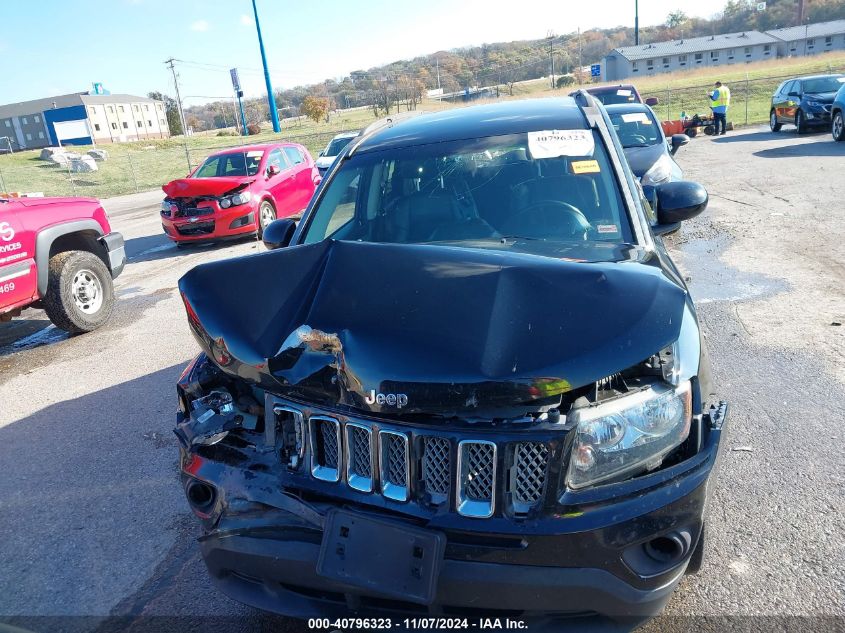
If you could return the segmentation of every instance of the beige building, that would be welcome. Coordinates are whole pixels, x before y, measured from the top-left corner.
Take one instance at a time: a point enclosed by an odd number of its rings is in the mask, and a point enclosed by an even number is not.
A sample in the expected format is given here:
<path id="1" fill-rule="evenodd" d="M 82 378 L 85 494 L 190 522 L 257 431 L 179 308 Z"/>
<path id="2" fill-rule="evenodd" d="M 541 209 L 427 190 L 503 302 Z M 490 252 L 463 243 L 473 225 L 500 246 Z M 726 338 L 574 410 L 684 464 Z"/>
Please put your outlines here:
<path id="1" fill-rule="evenodd" d="M 65 144 L 87 145 L 137 141 L 147 139 L 169 138 L 170 134 L 163 102 L 145 97 L 121 94 L 73 93 L 36 100 L 5 105 L 0 105 L 0 152 L 11 144 L 13 151 Z"/>

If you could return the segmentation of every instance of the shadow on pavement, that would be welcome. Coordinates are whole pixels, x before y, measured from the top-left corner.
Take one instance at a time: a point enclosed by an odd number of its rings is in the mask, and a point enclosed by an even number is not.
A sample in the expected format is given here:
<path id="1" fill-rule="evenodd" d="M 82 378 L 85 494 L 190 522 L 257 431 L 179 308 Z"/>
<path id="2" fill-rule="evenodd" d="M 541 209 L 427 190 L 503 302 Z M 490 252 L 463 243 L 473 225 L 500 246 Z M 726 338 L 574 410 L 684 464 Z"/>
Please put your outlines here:
<path id="1" fill-rule="evenodd" d="M 828 137 L 828 139 L 809 143 L 764 149 L 754 152 L 754 156 L 765 158 L 810 157 L 813 156 L 832 156 L 845 157 L 845 143 L 837 143 Z"/>
<path id="2" fill-rule="evenodd" d="M 128 263 L 146 262 L 184 256 L 196 253 L 216 250 L 238 244 L 253 242 L 257 243 L 255 236 L 249 235 L 233 240 L 177 245 L 166 236 L 164 234 L 127 239 L 125 245 Z"/>

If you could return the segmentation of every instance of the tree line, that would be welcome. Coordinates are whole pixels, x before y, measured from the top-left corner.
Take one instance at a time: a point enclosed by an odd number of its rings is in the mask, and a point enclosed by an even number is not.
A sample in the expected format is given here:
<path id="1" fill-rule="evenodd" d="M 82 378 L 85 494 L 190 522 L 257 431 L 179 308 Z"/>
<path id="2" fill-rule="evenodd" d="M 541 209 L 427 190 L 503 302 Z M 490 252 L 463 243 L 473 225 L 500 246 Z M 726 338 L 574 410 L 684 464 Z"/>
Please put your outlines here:
<path id="1" fill-rule="evenodd" d="M 374 116 L 385 115 L 396 109 L 415 109 L 428 90 L 440 88 L 445 94 L 483 86 L 499 86 L 503 92 L 512 94 L 516 82 L 548 76 L 551 70 L 550 50 L 554 59 L 555 74 L 571 78 L 558 82 L 558 86 L 570 84 L 583 68 L 599 61 L 613 49 L 634 44 L 634 29 L 628 25 L 530 40 L 495 43 L 454 49 L 351 72 L 345 77 L 327 79 L 320 83 L 279 90 L 275 94 L 276 104 L 281 117 L 308 116 L 315 120 L 327 119 L 335 109 L 362 107 L 372 108 Z M 758 0 L 728 0 L 722 11 L 710 19 L 690 17 L 680 10 L 672 11 L 663 24 L 641 27 L 640 44 L 747 30 L 765 30 L 799 25 L 799 0 L 768 0 L 764 11 L 758 11 Z M 230 102 L 213 102 L 185 109 L 186 123 L 195 129 L 216 129 L 234 126 L 235 113 Z M 839 0 L 804 0 L 804 22 L 819 22 L 845 18 L 845 4 Z M 244 100 L 247 123 L 259 123 L 269 120 L 269 110 L 265 97 Z M 167 95 L 154 93 L 165 102 L 171 131 L 182 132 L 175 101 Z"/>

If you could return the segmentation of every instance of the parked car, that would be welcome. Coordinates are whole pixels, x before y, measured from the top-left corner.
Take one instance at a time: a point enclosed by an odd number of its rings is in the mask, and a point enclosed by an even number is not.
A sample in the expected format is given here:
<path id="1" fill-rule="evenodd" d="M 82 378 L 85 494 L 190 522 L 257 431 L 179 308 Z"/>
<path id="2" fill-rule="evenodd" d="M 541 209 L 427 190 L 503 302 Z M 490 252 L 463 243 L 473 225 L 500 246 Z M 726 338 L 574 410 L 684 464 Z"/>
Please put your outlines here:
<path id="1" fill-rule="evenodd" d="M 713 397 L 707 352 L 690 295 L 659 236 L 706 208 L 708 193 L 697 183 L 671 182 L 655 186 L 656 212 L 643 201 L 603 107 L 585 92 L 575 98 L 510 101 L 416 116 L 372 126 L 344 150 L 301 221 L 277 219 L 263 233 L 269 252 L 199 265 L 178 282 L 192 332 L 202 350 L 178 379 L 176 427 L 184 492 L 202 526 L 201 551 L 214 584 L 234 599 L 278 613 L 311 617 L 368 613 L 591 614 L 644 618 L 660 610 L 683 575 L 701 565 L 706 513 L 728 405 Z"/>
<path id="2" fill-rule="evenodd" d="M 123 237 L 120 233 L 112 231 L 105 211 L 98 200 L 89 198 L 0 198 L 0 321 L 9 321 L 27 307 L 43 308 L 55 326 L 73 334 L 92 331 L 105 323 L 112 312 L 114 301 L 113 281 L 123 270 L 126 260 Z"/>
<path id="3" fill-rule="evenodd" d="M 832 127 L 832 135 L 835 141 L 845 141 L 845 83 L 842 84 L 836 95 L 831 107 Z"/>
<path id="4" fill-rule="evenodd" d="M 770 113 L 770 127 L 773 132 L 779 131 L 783 124 L 794 124 L 799 134 L 805 133 L 811 128 L 828 128 L 831 124 L 831 110 L 835 95 L 845 81 L 845 75 L 836 74 L 803 77 L 787 80 L 781 83 L 773 95 Z"/>
<path id="5" fill-rule="evenodd" d="M 650 106 L 656 106 L 659 102 L 658 98 L 653 97 L 643 100 L 640 94 L 633 84 L 618 84 L 620 85 L 589 87 L 585 90 L 605 105 L 633 103 L 644 103 Z M 578 91 L 572 91 L 569 96 L 575 96 Z"/>
<path id="6" fill-rule="evenodd" d="M 343 132 L 333 137 L 324 150 L 320 152 L 316 162 L 317 167 L 321 176 L 324 176 L 327 171 L 332 165 L 336 158 L 349 142 L 359 134 L 359 131 L 353 131 L 351 132 Z"/>
<path id="7" fill-rule="evenodd" d="M 293 142 L 231 148 L 211 155 L 186 178 L 175 180 L 161 187 L 166 195 L 161 207 L 161 219 L 164 231 L 177 245 L 237 238 L 257 233 L 260 237 L 265 227 L 276 218 L 297 214 L 304 210 L 321 179 L 313 159 L 306 148 Z"/>
<path id="8" fill-rule="evenodd" d="M 611 105 L 606 108 L 612 124 L 623 147 L 625 156 L 635 176 L 639 178 L 642 185 L 658 185 L 665 182 L 681 180 L 684 174 L 673 157 L 680 147 L 689 143 L 689 137 L 684 134 L 673 134 L 671 139 L 667 139 L 661 126 L 650 107 L 642 104 L 633 103 L 621 105 Z"/>

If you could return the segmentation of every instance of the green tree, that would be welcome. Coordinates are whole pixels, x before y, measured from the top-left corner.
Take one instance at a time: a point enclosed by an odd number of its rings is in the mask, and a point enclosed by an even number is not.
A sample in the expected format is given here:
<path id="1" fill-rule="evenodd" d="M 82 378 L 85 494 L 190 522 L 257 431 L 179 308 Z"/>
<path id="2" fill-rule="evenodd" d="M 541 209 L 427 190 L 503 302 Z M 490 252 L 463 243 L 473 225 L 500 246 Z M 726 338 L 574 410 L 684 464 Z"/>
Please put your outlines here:
<path id="1" fill-rule="evenodd" d="M 301 107 L 301 113 L 316 122 L 319 122 L 325 118 L 329 110 L 329 100 L 324 97 L 317 97 L 310 95 L 303 100 Z"/>
<path id="2" fill-rule="evenodd" d="M 677 8 L 677 10 L 670 12 L 667 18 L 666 22 L 666 26 L 671 29 L 674 29 L 680 27 L 688 21 L 688 15 L 683 11 Z"/>
<path id="3" fill-rule="evenodd" d="M 150 92 L 147 96 L 152 99 L 163 102 L 165 108 L 166 118 L 171 135 L 180 135 L 184 133 L 176 100 L 165 94 L 160 92 Z"/>

